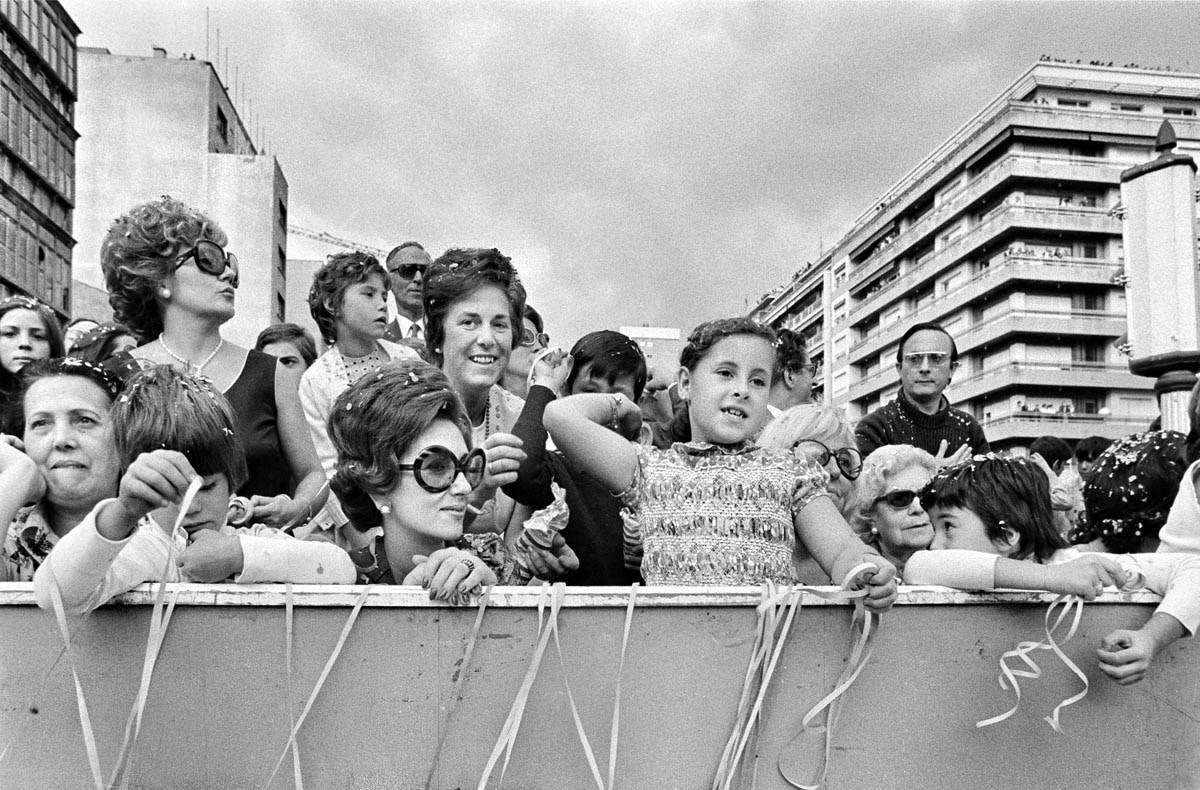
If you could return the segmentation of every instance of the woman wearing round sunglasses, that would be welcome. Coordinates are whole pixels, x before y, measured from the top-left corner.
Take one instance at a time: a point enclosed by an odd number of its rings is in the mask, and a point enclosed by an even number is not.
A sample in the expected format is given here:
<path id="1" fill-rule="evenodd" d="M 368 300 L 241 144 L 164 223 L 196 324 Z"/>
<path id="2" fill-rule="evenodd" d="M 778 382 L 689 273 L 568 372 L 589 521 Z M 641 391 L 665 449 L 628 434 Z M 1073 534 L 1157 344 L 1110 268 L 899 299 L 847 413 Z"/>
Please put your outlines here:
<path id="1" fill-rule="evenodd" d="M 136 207 L 114 221 L 101 247 L 101 263 L 116 320 L 128 327 L 142 344 L 131 352 L 114 357 L 109 366 L 126 378 L 145 366 L 166 364 L 193 375 L 202 375 L 230 401 L 236 415 L 238 435 L 246 454 L 249 479 L 237 492 L 250 498 L 253 508 L 252 521 L 278 527 L 294 524 L 319 511 L 325 500 L 324 479 L 289 372 L 274 357 L 227 342 L 221 336 L 221 326 L 234 316 L 239 273 L 237 257 L 225 251 L 226 235 L 209 217 L 168 196 Z"/>
<path id="2" fill-rule="evenodd" d="M 934 531 L 929 517 L 920 502 L 920 492 L 926 487 L 938 468 L 934 457 L 924 450 L 908 445 L 889 445 L 877 449 L 864 461 L 861 473 L 855 483 L 853 493 L 844 511 L 847 520 L 865 542 L 874 546 L 901 571 L 914 552 L 928 548 L 934 537 Z"/>
<path id="3" fill-rule="evenodd" d="M 463 525 L 471 493 L 483 483 L 487 459 L 482 449 L 471 449 L 471 427 L 462 404 L 442 372 L 422 361 L 398 360 L 364 377 L 338 396 L 329 417 L 329 432 L 339 457 L 331 485 L 352 525 L 363 532 L 382 526 L 382 534 L 370 546 L 350 552 L 360 570 L 360 580 L 367 583 L 420 584 L 430 590 L 431 597 L 457 603 L 481 585 L 508 581 L 516 575 L 516 558 L 497 533 L 463 535 Z M 555 556 L 566 558 L 571 550 L 563 545 Z"/>

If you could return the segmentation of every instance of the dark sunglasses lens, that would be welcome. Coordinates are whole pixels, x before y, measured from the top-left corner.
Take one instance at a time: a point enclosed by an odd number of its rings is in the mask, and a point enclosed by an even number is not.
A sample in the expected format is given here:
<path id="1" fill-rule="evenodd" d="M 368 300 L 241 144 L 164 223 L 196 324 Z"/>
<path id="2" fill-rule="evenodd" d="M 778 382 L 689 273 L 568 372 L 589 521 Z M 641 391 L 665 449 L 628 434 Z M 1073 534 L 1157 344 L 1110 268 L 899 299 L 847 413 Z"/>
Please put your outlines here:
<path id="1" fill-rule="evenodd" d="M 885 497 L 887 504 L 896 509 L 901 509 L 909 507 L 918 496 L 917 492 L 906 490 L 896 490 L 888 493 Z"/>
<path id="2" fill-rule="evenodd" d="M 418 458 L 414 465 L 414 471 L 419 483 L 428 490 L 435 493 L 443 491 L 450 487 L 457 472 L 456 458 L 445 448 L 435 447 L 424 451 Z"/>
<path id="3" fill-rule="evenodd" d="M 399 276 L 405 279 L 413 279 L 419 273 L 423 273 L 426 267 L 415 264 L 406 264 L 408 265 L 403 265 L 394 270 Z"/>

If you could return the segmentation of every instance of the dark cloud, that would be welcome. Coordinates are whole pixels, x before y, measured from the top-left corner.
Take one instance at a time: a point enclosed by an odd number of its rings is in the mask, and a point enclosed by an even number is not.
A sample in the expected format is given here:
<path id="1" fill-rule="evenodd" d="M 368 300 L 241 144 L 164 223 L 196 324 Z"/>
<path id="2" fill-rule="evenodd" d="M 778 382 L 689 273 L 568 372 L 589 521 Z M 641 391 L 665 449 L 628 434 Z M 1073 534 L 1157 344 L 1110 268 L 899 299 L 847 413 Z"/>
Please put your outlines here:
<path id="1" fill-rule="evenodd" d="M 1042 55 L 1185 66 L 1192 48 L 1196 5 L 1044 3 L 479 4 L 230 2 L 211 4 L 211 19 L 230 51 L 290 183 L 293 219 L 385 248 L 413 237 L 435 250 L 461 244 L 496 246 L 513 256 L 556 338 L 566 340 L 595 327 L 643 323 L 690 327 L 704 318 L 738 312 L 846 232 L 857 215 Z M 143 53 L 153 44 L 204 53 L 204 4 L 125 2 L 119 15 L 109 6 L 68 0 L 67 7 L 85 30 L 84 43 Z M 293 255 L 319 250 L 293 239 Z"/>

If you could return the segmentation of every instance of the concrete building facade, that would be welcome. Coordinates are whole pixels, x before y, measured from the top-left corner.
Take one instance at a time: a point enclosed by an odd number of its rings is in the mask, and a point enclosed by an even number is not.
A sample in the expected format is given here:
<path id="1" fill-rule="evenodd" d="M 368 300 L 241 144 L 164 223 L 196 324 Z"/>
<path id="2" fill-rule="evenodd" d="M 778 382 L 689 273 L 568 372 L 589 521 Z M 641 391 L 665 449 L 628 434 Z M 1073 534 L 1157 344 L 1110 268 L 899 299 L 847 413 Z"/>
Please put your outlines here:
<path id="1" fill-rule="evenodd" d="M 72 248 L 72 215 L 75 198 L 75 148 L 78 135 L 74 126 L 77 89 L 77 26 L 57 0 L 0 0 L 0 215 L 0 297 L 18 293 L 36 297 L 65 317 L 70 307 Z"/>
<path id="2" fill-rule="evenodd" d="M 151 56 L 116 55 L 102 48 L 82 48 L 79 53 L 78 160 L 78 205 L 76 216 L 75 280 L 104 289 L 99 257 L 101 243 L 112 220 L 135 205 L 168 194 L 208 214 L 225 232 L 242 268 L 236 315 L 222 330 L 228 340 L 251 346 L 258 332 L 269 323 L 283 320 L 286 312 L 288 184 L 276 159 L 258 151 L 226 88 L 209 61 L 170 57 L 160 48 Z"/>
<path id="3" fill-rule="evenodd" d="M 898 340 L 909 325 L 937 321 L 956 338 L 961 363 L 946 397 L 979 420 L 995 448 L 1018 448 L 1046 433 L 1072 441 L 1089 435 L 1120 436 L 1146 427 L 1157 414 L 1151 380 L 1132 375 L 1118 346 L 1126 326 L 1124 289 L 1116 281 L 1123 259 L 1119 177 L 1123 170 L 1152 158 L 1155 135 L 1165 117 L 1177 130 L 1181 154 L 1200 152 L 1200 74 L 1039 62 L 875 202 L 836 245 L 758 302 L 751 314 L 762 321 L 802 332 L 829 388 L 826 399 L 846 406 L 857 419 L 895 396 L 900 383 L 895 368 Z"/>

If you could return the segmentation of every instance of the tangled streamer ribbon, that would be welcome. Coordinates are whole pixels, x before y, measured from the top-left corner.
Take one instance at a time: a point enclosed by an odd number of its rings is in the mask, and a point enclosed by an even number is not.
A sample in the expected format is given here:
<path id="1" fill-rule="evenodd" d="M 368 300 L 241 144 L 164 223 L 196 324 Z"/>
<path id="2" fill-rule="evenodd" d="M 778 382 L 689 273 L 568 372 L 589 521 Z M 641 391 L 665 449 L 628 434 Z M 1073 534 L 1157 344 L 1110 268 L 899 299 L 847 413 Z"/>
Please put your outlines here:
<path id="1" fill-rule="evenodd" d="M 1059 717 L 1061 709 L 1082 700 L 1087 694 L 1090 685 L 1087 677 L 1080 669 L 1062 650 L 1054 634 L 1070 616 L 1070 623 L 1060 643 L 1065 644 L 1075 635 L 1080 622 L 1084 601 L 1080 597 L 1063 595 L 1050 602 L 1044 618 L 1045 639 L 1038 641 L 1024 641 L 1019 643 L 1015 649 L 1005 652 L 999 660 L 1000 667 L 999 684 L 1006 692 L 1011 686 L 1016 698 L 1012 707 L 1003 713 L 976 723 L 977 728 L 987 727 L 1010 718 L 1018 710 L 1021 700 L 1021 690 L 1017 677 L 1035 679 L 1042 677 L 1042 670 L 1029 655 L 1037 650 L 1050 650 L 1061 660 L 1066 667 L 1082 681 L 1083 687 L 1081 691 L 1062 700 L 1044 720 L 1057 732 L 1062 733 Z M 1028 668 L 1022 669 L 1009 667 L 1007 661 L 1011 659 L 1018 659 Z M 1061 611 L 1055 616 L 1055 610 L 1060 607 Z"/>

